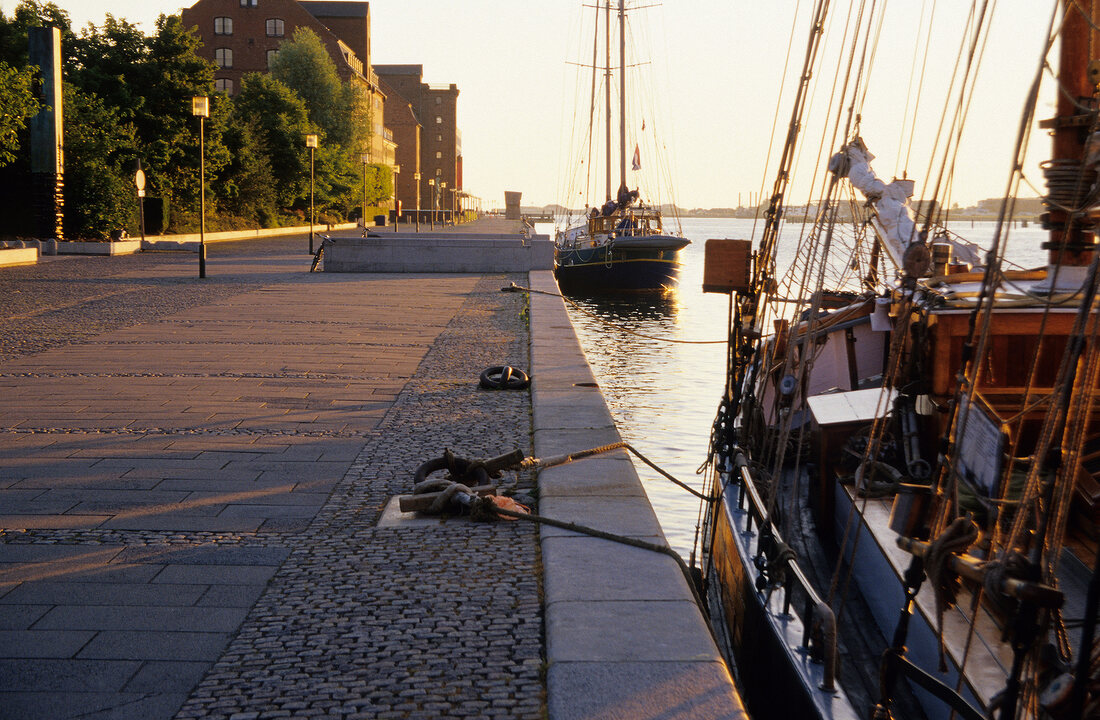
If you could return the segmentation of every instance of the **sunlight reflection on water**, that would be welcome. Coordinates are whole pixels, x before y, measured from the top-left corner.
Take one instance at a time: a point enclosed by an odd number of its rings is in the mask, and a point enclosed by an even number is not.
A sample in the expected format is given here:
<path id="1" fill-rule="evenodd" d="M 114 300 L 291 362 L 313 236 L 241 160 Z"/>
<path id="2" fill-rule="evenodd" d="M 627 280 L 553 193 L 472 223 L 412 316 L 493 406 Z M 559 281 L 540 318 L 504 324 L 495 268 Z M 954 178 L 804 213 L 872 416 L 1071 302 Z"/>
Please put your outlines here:
<path id="1" fill-rule="evenodd" d="M 694 242 L 680 253 L 683 264 L 679 288 L 661 297 L 647 295 L 576 299 L 585 312 L 567 305 L 573 325 L 623 439 L 675 477 L 700 490 L 703 479 L 694 473 L 706 458 L 711 425 L 724 384 L 725 346 L 729 307 L 728 295 L 702 293 L 704 245 L 706 238 L 751 238 L 752 220 L 690 218 L 683 220 L 683 234 Z M 638 461 L 634 462 L 670 545 L 686 558 L 692 549 L 700 502 Z M 1009 236 L 1010 257 L 1027 268 L 1044 264 L 1045 253 L 1038 247 L 1047 234 L 1034 222 L 1028 228 L 1014 227 Z M 984 247 L 993 235 L 993 223 L 953 223 L 952 230 Z M 714 344 L 678 344 L 650 338 L 722 342 Z M 786 265 L 781 241 L 779 265 Z"/>

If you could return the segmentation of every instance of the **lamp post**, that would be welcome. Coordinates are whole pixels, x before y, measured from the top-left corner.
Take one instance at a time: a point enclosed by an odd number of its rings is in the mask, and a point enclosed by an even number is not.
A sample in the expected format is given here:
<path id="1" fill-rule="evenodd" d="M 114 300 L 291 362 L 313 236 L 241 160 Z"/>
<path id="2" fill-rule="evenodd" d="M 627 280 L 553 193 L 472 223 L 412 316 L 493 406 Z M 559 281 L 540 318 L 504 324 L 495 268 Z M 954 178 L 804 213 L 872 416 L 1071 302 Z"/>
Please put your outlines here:
<path id="1" fill-rule="evenodd" d="M 363 237 L 366 237 L 366 164 L 371 162 L 371 156 L 363 152 Z"/>
<path id="2" fill-rule="evenodd" d="M 309 243 L 309 253 L 314 255 L 314 154 L 315 150 L 318 146 L 318 135 L 314 134 L 307 134 L 305 137 L 305 143 L 310 151 L 310 220 Z"/>
<path id="3" fill-rule="evenodd" d="M 430 219 L 430 226 L 432 230 L 434 230 L 435 216 L 436 203 L 435 182 L 434 178 L 429 178 L 428 183 L 430 188 L 429 192 L 431 205 L 429 217 Z"/>
<path id="4" fill-rule="evenodd" d="M 415 212 L 416 232 L 420 232 L 420 214 L 421 210 L 420 206 L 421 200 L 420 184 L 421 176 L 421 172 L 414 172 L 414 178 L 416 189 L 416 208 Z"/>
<path id="5" fill-rule="evenodd" d="M 398 229 L 400 217 L 400 206 L 398 198 L 397 185 L 397 178 L 401 169 L 399 164 L 395 164 L 393 167 L 393 172 L 394 176 L 393 181 L 393 195 L 394 217 L 394 231 L 398 233 Z"/>
<path id="6" fill-rule="evenodd" d="M 447 223 L 447 182 L 440 182 L 436 195 L 436 207 L 439 208 L 439 222 L 440 228 Z"/>
<path id="7" fill-rule="evenodd" d="M 204 119 L 209 117 L 209 98 L 205 96 L 193 96 L 192 101 L 192 114 L 199 118 L 200 134 L 200 237 L 199 260 L 199 278 L 206 278 L 205 220 L 205 172 L 204 149 Z"/>

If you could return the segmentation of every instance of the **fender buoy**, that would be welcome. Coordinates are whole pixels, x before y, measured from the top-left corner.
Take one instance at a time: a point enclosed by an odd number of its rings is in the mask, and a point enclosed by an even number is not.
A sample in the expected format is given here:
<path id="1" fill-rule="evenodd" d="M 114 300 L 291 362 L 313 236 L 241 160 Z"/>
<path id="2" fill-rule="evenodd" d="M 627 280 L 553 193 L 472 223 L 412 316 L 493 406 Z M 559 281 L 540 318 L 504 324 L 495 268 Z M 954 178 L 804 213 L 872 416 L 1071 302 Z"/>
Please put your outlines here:
<path id="1" fill-rule="evenodd" d="M 521 370 L 511 366 L 493 366 L 482 372 L 480 376 L 479 386 L 484 389 L 495 389 L 520 390 L 525 389 L 530 385 L 530 377 Z"/>

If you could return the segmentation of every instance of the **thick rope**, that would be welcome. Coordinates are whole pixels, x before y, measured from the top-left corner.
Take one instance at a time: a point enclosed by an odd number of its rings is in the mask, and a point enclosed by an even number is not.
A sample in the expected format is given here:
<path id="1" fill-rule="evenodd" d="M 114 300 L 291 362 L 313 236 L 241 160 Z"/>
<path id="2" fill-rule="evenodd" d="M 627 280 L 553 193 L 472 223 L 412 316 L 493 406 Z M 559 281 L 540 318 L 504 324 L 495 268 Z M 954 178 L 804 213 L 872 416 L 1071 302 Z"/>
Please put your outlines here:
<path id="1" fill-rule="evenodd" d="M 928 545 L 924 558 L 924 570 L 934 590 L 938 632 L 939 672 L 947 672 L 943 635 L 943 621 L 946 610 L 955 605 L 959 584 L 957 576 L 951 569 L 948 563 L 951 556 L 965 551 L 977 540 L 979 532 L 977 527 L 969 518 L 959 517 Z"/>
<path id="2" fill-rule="evenodd" d="M 657 337 L 637 332 L 625 327 L 618 326 L 610 320 L 588 310 L 570 298 L 562 294 L 520 286 L 513 282 L 509 286 L 501 288 L 501 292 L 522 292 L 540 294 L 563 299 L 580 312 L 610 325 L 615 325 L 619 330 L 645 339 L 680 344 L 727 344 L 727 339 L 709 341 L 681 340 L 677 339 Z"/>

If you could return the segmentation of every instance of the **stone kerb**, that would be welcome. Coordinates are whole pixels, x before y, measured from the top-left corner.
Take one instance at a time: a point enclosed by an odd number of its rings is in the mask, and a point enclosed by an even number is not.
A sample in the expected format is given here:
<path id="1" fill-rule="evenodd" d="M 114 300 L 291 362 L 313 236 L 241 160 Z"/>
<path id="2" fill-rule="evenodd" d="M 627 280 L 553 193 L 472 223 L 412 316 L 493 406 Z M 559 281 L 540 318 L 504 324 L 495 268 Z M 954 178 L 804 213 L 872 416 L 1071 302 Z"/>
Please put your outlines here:
<path id="1" fill-rule="evenodd" d="M 39 258 L 39 247 L 13 247 L 0 249 L 0 266 L 11 266 L 18 265 L 33 264 L 37 262 Z"/>
<path id="2" fill-rule="evenodd" d="M 550 720 L 590 717 L 746 718 L 730 676 L 677 562 L 665 555 L 544 525 L 540 536 L 543 554 L 548 671 L 548 704 Z M 620 437 L 577 340 L 561 298 L 531 294 L 531 370 L 536 456 L 546 458 L 620 441 Z M 617 451 L 544 470 L 539 475 L 540 514 L 663 545 L 668 545 L 626 450 Z M 530 272 L 531 289 L 559 292 L 550 271 Z"/>
<path id="3" fill-rule="evenodd" d="M 547 236 L 537 236 L 532 241 L 519 234 L 419 234 L 378 232 L 364 237 L 334 237 L 324 252 L 324 272 L 471 273 L 502 272 L 524 272 L 552 269 L 553 248 Z"/>

